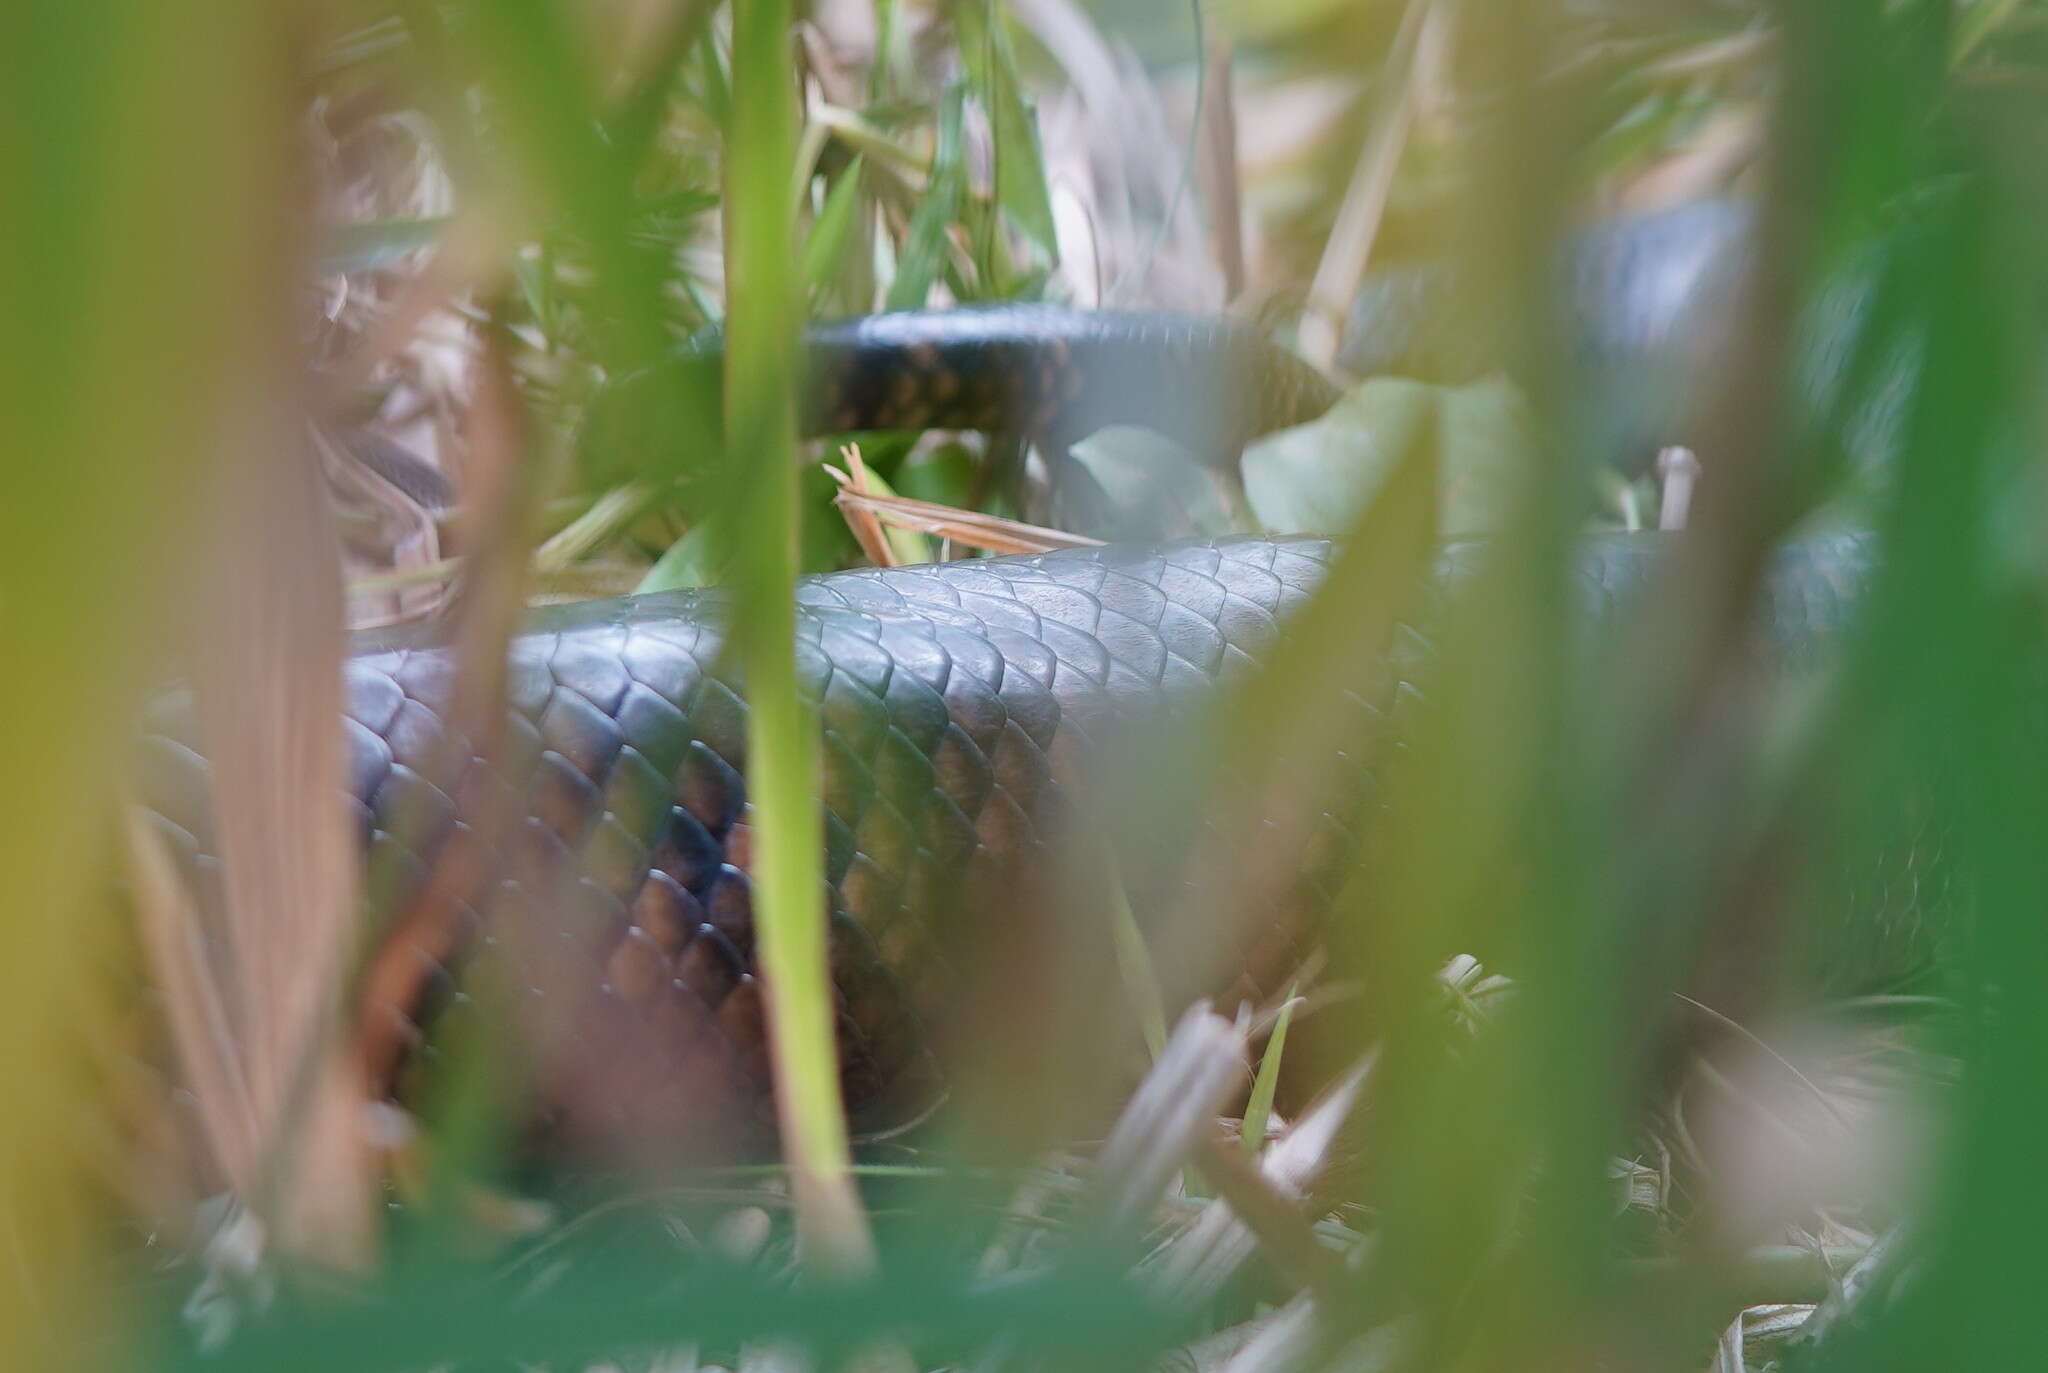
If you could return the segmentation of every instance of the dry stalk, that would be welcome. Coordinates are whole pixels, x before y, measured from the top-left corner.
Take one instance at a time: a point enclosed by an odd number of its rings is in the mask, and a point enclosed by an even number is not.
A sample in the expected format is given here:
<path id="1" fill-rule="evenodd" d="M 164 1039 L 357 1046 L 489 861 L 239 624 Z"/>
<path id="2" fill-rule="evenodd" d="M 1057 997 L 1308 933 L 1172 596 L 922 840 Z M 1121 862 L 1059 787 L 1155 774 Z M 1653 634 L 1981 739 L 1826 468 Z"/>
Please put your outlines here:
<path id="1" fill-rule="evenodd" d="M 1410 0 L 1383 67 L 1365 145 L 1310 286 L 1299 336 L 1300 350 L 1311 363 L 1326 369 L 1335 363 L 1349 309 L 1363 279 L 1414 118 L 1415 58 L 1425 28 L 1441 21 L 1433 0 Z"/>
<path id="2" fill-rule="evenodd" d="M 835 500 L 852 524 L 855 512 L 871 515 L 882 523 L 930 534 L 976 549 L 1003 554 L 1039 553 L 1053 550 L 1101 546 L 1101 540 L 947 505 L 898 496 L 883 496 L 861 490 L 848 473 L 827 469 L 842 488 Z"/>
<path id="3" fill-rule="evenodd" d="M 895 567 L 896 560 L 883 531 L 882 524 L 872 507 L 844 499 L 847 495 L 872 498 L 877 494 L 872 491 L 868 470 L 856 444 L 842 446 L 841 455 L 847 465 L 844 471 L 828 468 L 828 472 L 841 486 L 841 499 L 834 501 L 869 561 L 880 567 Z"/>
<path id="4" fill-rule="evenodd" d="M 249 459 L 225 489 L 224 520 L 197 681 L 199 723 L 208 748 L 221 879 L 218 903 L 203 902 L 184 889 L 157 837 L 138 816 L 130 821 L 130 846 L 143 946 L 165 996 L 172 1043 L 198 1107 L 214 1169 L 236 1198 L 260 1214 L 286 1253 L 352 1268 L 370 1260 L 375 1166 L 359 1126 L 366 1093 L 341 1051 L 338 996 L 354 949 L 357 871 L 353 825 L 343 805 L 345 774 L 340 733 L 342 612 L 339 548 L 320 491 L 317 465 L 305 444 L 276 443 L 261 424 L 249 436 Z"/>

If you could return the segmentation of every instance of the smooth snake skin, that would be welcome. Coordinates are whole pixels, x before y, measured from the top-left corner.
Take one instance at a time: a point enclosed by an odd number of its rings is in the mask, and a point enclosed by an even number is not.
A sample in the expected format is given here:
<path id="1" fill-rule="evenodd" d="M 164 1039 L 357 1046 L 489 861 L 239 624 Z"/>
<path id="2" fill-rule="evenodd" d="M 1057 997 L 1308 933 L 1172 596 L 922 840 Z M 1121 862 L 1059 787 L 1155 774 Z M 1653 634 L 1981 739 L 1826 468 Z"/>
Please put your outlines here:
<path id="1" fill-rule="evenodd" d="M 538 611 L 510 646 L 511 743 L 494 771 L 448 734 L 454 656 L 425 630 L 365 635 L 347 660 L 347 751 L 371 883 L 401 910 L 454 838 L 468 833 L 483 791 L 507 800 L 512 823 L 485 858 L 488 879 L 461 892 L 447 937 L 425 947 L 413 1021 L 469 1000 L 462 974 L 480 951 L 498 956 L 494 987 L 551 1003 L 552 1024 L 584 1048 L 538 1070 L 582 1083 L 603 1128 L 669 1129 L 718 1111 L 760 1118 L 767 1098 L 767 1066 L 753 956 L 742 691 L 720 667 L 723 597 L 684 591 Z M 803 680 L 823 709 L 827 863 L 844 1079 L 856 1124 L 882 1128 L 914 1115 L 939 1089 L 930 1028 L 948 1014 L 958 944 L 1020 872 L 1045 863 L 1076 810 L 1088 760 L 1118 727 L 1196 702 L 1261 661 L 1334 556 L 1324 541 L 1249 537 L 1148 549 L 1120 547 L 810 577 L 801 587 L 798 654 Z M 1327 397 L 1316 377 L 1241 330 L 1193 321 L 1026 311 L 880 317 L 824 333 L 813 356 L 814 428 L 1007 424 L 1041 434 L 1160 413 L 1166 394 L 1202 377 L 1230 378 L 1180 414 L 1208 416 L 1190 432 L 1245 436 L 1312 413 Z M 1774 574 L 1764 620 L 1784 664 L 1812 660 L 1841 623 L 1867 568 L 1864 541 L 1845 535 L 1785 551 Z M 143 796 L 203 893 L 214 865 L 204 757 L 185 698 L 161 700 L 144 737 Z M 1586 540 L 1578 579 L 1597 619 L 1642 580 L 1654 554 L 1652 539 L 1617 535 Z M 387 1087 L 403 1095 L 416 1037 L 388 1068 Z M 1456 548 L 1443 555 L 1447 575 L 1481 554 Z"/>

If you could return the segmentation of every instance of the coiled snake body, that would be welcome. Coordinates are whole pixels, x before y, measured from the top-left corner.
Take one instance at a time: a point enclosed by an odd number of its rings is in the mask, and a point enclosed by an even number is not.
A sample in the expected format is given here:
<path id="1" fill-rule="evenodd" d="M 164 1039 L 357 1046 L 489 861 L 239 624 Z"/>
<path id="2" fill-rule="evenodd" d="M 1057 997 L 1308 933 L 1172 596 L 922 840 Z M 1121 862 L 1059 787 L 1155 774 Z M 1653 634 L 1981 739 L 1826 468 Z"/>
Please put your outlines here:
<path id="1" fill-rule="evenodd" d="M 1109 729 L 1199 699 L 1262 658 L 1329 566 L 1331 546 L 1313 539 L 1234 538 L 1154 549 L 1110 548 L 812 577 L 800 590 L 800 665 L 824 715 L 828 877 L 845 1080 L 856 1119 L 885 1125 L 930 1096 L 929 1025 L 945 1013 L 958 944 L 989 932 L 956 927 L 1043 856 L 1070 812 L 1085 759 Z M 585 1047 L 560 1067 L 610 1118 L 636 1114 L 656 1122 L 703 1118 L 708 1097 L 759 1111 L 766 1080 L 746 866 L 743 694 L 720 670 L 721 597 L 694 591 L 603 601 L 539 612 L 510 645 L 511 740 L 490 785 L 510 788 L 512 825 L 488 860 L 494 879 L 460 892 L 448 928 L 420 948 L 436 965 L 418 992 L 421 1007 L 461 1000 L 447 970 L 480 944 L 513 945 L 513 977 Z M 1204 322 L 1021 309 L 884 317 L 826 332 L 812 362 L 818 426 L 1012 427 L 1056 434 L 1128 418 L 1227 443 L 1315 412 L 1329 397 L 1319 377 L 1241 330 Z M 469 823 L 475 768 L 443 766 L 470 753 L 447 733 L 454 669 L 451 651 L 416 633 L 365 637 L 347 662 L 347 742 L 367 861 L 387 890 L 416 895 Z M 146 795 L 164 830 L 197 868 L 211 851 L 204 759 L 185 708 L 170 702 L 147 737 Z M 1845 540 L 1788 553 L 1774 595 L 1785 634 L 1824 633 L 1862 576 L 1860 544 Z M 1650 561 L 1640 537 L 1588 541 L 1581 576 L 1595 601 L 1618 600 Z"/>

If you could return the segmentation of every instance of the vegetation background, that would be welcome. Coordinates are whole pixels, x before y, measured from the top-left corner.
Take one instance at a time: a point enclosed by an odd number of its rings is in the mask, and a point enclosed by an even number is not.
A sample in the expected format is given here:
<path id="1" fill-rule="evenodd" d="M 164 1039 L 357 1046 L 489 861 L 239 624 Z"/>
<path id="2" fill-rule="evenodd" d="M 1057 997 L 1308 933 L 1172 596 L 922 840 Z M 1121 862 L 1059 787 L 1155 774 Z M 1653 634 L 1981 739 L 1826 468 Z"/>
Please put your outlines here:
<path id="1" fill-rule="evenodd" d="M 2042 628 L 2037 418 L 2046 9 L 2032 0 L 1262 0 L 1223 5 L 764 0 L 23 4 L 0 16 L 7 238 L 0 260 L 0 643 L 0 847 L 9 953 L 0 963 L 6 1237 L 0 1325 L 22 1365 L 237 1369 L 780 1366 L 1595 1367 L 2042 1367 L 2042 1072 L 2048 1060 L 2047 775 L 2028 739 Z M 1038 299 L 1241 313 L 1328 365 L 1366 274 L 1403 261 L 1454 262 L 1456 283 L 1428 337 L 1517 381 L 1512 398 L 1450 385 L 1364 402 L 1364 446 L 1277 478 L 1266 507 L 1359 509 L 1353 532 L 1398 545 L 1418 462 L 1481 492 L 1506 557 L 1449 620 L 1438 701 L 1401 765 L 1415 796 L 1355 964 L 1373 1019 L 1315 1009 L 1371 1067 L 1363 1165 L 1328 1169 L 1311 1208 L 1261 1184 L 1203 1129 L 1146 1129 L 1144 1149 L 1007 1161 L 994 1177 L 934 1155 L 850 1158 L 823 1064 L 812 729 L 789 662 L 789 578 L 862 556 L 821 463 L 795 461 L 793 341 L 800 319 L 933 303 Z M 787 1165 L 559 1214 L 494 1188 L 486 1046 L 397 1184 L 324 1115 L 348 1099 L 334 1044 L 359 903 L 330 739 L 344 627 L 420 615 L 462 574 L 474 668 L 527 601 L 733 580 L 749 668 L 764 942 L 780 998 Z M 1708 370 L 1696 444 L 1719 464 L 1643 624 L 1611 657 L 1569 654 L 1567 561 L 1581 526 L 1635 520 L 1645 492 L 1577 457 L 1605 414 L 1548 305 L 1559 238 L 1579 220 L 1734 191 L 1763 206 L 1738 344 Z M 120 853 L 125 720 L 171 668 L 213 686 L 240 743 L 215 761 L 246 798 L 225 968 L 164 988 L 160 934 L 184 917 L 147 857 Z M 1820 931 L 1896 853 L 1869 800 L 1923 792 L 1940 780 L 1945 880 L 1969 924 L 1941 985 L 1776 1021 L 1799 940 L 1729 941 L 1759 905 Z M 1828 517 L 1870 524 L 1884 554 L 1837 671 L 1811 693 L 1728 697 L 1725 664 L 1770 544 Z M 1028 514 L 979 474 L 1003 459 L 999 440 L 863 435 L 865 462 L 886 490 L 970 512 Z M 594 424 L 593 404 L 707 324 L 727 331 L 725 395 L 662 394 Z M 168 1128 L 136 1051 L 155 1019 L 205 1012 L 226 1028 Z M 366 475 L 341 437 L 365 426 L 461 476 L 459 528 Z M 1252 759 L 1337 665 L 1303 652 L 1260 683 L 1215 760 Z M 1834 391 L 1809 402 L 1804 324 L 1847 270 L 1869 272 Z M 1244 1029 L 1190 1021 L 1155 1070 L 1182 1095 L 1255 1050 Z M 1354 626 L 1393 614 L 1400 569 L 1363 560 L 1316 612 Z M 1887 385 L 1897 442 L 1883 473 L 1858 468 L 1855 422 Z M 1714 958 L 1743 994 L 1694 1014 L 1669 991 Z M 1265 1158 L 1330 1152 L 1308 1115 L 1275 1130 Z M 1486 949 L 1516 983 L 1431 960 L 1440 947 Z M 193 1135 L 232 1206 L 189 1196 Z M 118 878 L 146 907 L 139 935 L 106 897 Z M 925 532 L 895 530 L 892 557 L 932 553 Z"/>

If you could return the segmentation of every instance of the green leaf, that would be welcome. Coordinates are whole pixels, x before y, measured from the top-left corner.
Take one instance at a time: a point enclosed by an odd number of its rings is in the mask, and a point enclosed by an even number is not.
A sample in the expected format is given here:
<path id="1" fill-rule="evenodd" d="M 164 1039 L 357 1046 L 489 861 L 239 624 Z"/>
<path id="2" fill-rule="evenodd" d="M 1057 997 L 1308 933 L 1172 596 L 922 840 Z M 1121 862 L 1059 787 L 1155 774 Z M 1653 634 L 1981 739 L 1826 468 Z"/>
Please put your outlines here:
<path id="1" fill-rule="evenodd" d="M 1536 468 L 1537 430 L 1524 398 L 1512 384 L 1496 376 L 1463 387 L 1441 387 L 1407 379 L 1381 377 L 1361 383 L 1316 421 L 1265 437 L 1247 447 L 1242 463 L 1247 498 L 1261 526 L 1273 533 L 1325 533 L 1346 527 L 1416 444 L 1440 440 L 1440 505 L 1444 534 L 1452 536 L 1499 529 L 1514 506 L 1521 479 Z"/>
<path id="2" fill-rule="evenodd" d="M 641 594 L 707 586 L 718 580 L 719 567 L 714 557 L 713 542 L 707 534 L 708 527 L 702 524 L 693 527 L 667 549 L 635 588 L 635 594 Z"/>
<path id="3" fill-rule="evenodd" d="M 1166 436 L 1140 426 L 1110 425 L 1071 446 L 1070 454 L 1102 487 L 1119 519 L 1113 533 L 1115 538 L 1146 541 L 1228 533 L 1236 522 L 1211 467 Z"/>
<path id="4" fill-rule="evenodd" d="M 1277 1089 L 1278 1078 L 1292 1016 L 1298 1003 L 1295 989 L 1291 986 L 1278 1014 L 1264 1052 L 1246 1105 L 1241 1128 L 1241 1141 L 1246 1154 L 1255 1157 L 1263 1145 Z"/>
<path id="5" fill-rule="evenodd" d="M 894 488 L 905 497 L 958 507 L 968 506 L 973 491 L 976 459 L 962 444 L 948 443 L 918 453 L 895 470 Z"/>

